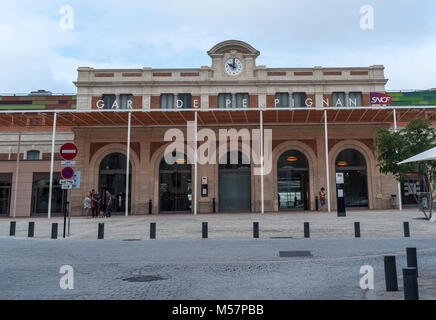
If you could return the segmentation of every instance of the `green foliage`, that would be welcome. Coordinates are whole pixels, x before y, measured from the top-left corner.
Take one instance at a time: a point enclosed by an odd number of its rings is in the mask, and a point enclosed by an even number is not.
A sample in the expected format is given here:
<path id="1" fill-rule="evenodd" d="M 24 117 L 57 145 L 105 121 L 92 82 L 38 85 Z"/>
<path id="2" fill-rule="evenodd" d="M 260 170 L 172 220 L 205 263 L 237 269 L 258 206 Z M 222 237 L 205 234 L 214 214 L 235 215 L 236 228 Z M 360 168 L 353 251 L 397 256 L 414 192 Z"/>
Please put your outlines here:
<path id="1" fill-rule="evenodd" d="M 436 161 L 425 161 L 412 163 L 408 164 L 398 165 L 398 163 L 406 159 L 433 148 L 436 144 L 436 133 L 435 129 L 431 127 L 431 121 L 427 119 L 426 120 L 418 119 L 412 119 L 406 127 L 396 132 L 392 132 L 387 129 L 377 129 L 375 143 L 374 147 L 378 154 L 377 161 L 380 172 L 387 174 L 390 173 L 394 175 L 398 181 L 405 181 L 407 173 L 415 172 L 424 175 L 429 175 L 430 180 L 434 181 L 433 176 L 436 169 Z"/>

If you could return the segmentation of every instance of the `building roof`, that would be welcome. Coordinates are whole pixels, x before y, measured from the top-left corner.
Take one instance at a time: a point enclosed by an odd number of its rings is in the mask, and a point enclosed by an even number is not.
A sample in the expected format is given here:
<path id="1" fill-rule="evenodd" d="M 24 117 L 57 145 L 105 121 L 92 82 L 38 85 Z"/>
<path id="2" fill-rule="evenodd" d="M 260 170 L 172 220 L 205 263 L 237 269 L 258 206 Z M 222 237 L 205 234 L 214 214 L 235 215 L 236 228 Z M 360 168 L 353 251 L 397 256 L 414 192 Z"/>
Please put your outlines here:
<path id="1" fill-rule="evenodd" d="M 18 95 L 0 95 L 0 110 L 38 110 L 61 109 L 76 109 L 76 95 L 66 94 L 46 94 L 44 95 L 26 95 L 22 94 Z"/>

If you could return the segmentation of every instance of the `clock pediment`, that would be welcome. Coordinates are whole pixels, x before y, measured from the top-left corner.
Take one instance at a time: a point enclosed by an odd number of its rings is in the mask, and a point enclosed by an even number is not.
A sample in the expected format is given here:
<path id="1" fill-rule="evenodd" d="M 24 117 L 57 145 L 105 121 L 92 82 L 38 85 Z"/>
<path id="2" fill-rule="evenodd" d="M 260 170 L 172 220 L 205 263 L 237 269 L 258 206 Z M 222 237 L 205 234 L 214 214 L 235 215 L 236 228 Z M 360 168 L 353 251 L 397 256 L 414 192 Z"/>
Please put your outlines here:
<path id="1" fill-rule="evenodd" d="M 217 44 L 207 52 L 212 59 L 213 78 L 217 80 L 227 80 L 244 79 L 242 78 L 251 79 L 254 77 L 255 61 L 260 54 L 260 52 L 247 43 L 239 40 L 227 40 Z"/>
<path id="2" fill-rule="evenodd" d="M 252 55 L 256 57 L 260 55 L 260 52 L 253 47 L 247 43 L 242 41 L 236 40 L 226 40 L 228 41 L 224 41 L 217 44 L 211 49 L 207 52 L 209 56 L 213 57 L 214 55 L 218 55 L 227 53 L 231 53 L 233 51 L 239 53 L 248 55 Z"/>

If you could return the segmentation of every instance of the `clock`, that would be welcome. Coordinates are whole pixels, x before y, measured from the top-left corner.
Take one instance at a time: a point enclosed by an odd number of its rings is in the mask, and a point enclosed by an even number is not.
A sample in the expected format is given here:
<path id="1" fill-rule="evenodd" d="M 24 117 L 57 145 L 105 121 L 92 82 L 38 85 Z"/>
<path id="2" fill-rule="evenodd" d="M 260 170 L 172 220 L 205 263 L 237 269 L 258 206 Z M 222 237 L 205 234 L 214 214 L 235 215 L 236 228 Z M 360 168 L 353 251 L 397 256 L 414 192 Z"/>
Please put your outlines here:
<path id="1" fill-rule="evenodd" d="M 229 75 L 234 76 L 239 75 L 242 71 L 243 67 L 242 63 L 239 59 L 235 58 L 229 58 L 225 63 L 225 70 Z"/>

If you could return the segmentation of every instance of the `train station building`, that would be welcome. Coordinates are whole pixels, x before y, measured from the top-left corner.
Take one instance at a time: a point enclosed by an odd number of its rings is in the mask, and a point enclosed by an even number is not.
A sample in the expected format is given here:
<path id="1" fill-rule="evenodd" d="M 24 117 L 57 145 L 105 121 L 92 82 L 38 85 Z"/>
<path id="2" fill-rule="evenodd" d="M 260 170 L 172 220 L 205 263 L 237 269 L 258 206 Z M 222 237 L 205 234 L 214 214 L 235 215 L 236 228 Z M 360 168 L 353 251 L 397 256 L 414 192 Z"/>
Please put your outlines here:
<path id="1" fill-rule="evenodd" d="M 346 206 L 354 208 L 391 209 L 392 194 L 396 196 L 396 207 L 410 203 L 410 192 L 416 192 L 419 180 L 413 188 L 398 185 L 393 177 L 379 172 L 373 146 L 376 129 L 385 127 L 394 129 L 405 126 L 414 116 L 436 120 L 436 92 L 385 92 L 386 79 L 382 64 L 365 67 L 329 68 L 318 67 L 306 68 L 271 68 L 255 63 L 261 53 L 246 42 L 231 40 L 219 43 L 207 52 L 211 60 L 210 66 L 187 69 L 95 69 L 91 67 L 79 67 L 76 81 L 77 92 L 70 95 L 60 95 L 38 92 L 28 95 L 5 95 L 0 97 L 0 213 L 6 216 L 53 216 L 62 214 L 66 196 L 59 184 L 61 166 L 58 148 L 65 142 L 74 142 L 78 149 L 75 170 L 80 172 L 80 187 L 72 190 L 73 215 L 83 215 L 83 201 L 85 194 L 93 189 L 103 192 L 107 190 L 121 198 L 114 211 L 130 215 L 149 214 L 149 205 L 153 214 L 178 213 L 247 212 L 263 213 L 290 211 L 336 210 L 336 172 L 344 172 Z M 200 164 L 187 152 L 174 154 L 177 159 L 174 164 L 168 164 L 165 158 L 170 142 L 164 139 L 169 129 L 180 129 L 188 144 L 200 145 L 203 141 L 197 134 L 188 142 L 187 123 L 193 123 L 198 130 L 207 129 L 219 136 L 220 130 L 260 130 L 261 139 L 266 143 L 265 129 L 271 133 L 271 169 L 258 176 L 253 171 L 266 165 L 256 163 L 240 141 L 235 148 L 237 163 L 228 164 L 229 153 L 217 150 L 215 163 Z M 327 190 L 327 204 L 320 207 L 317 198 L 322 187 Z"/>

